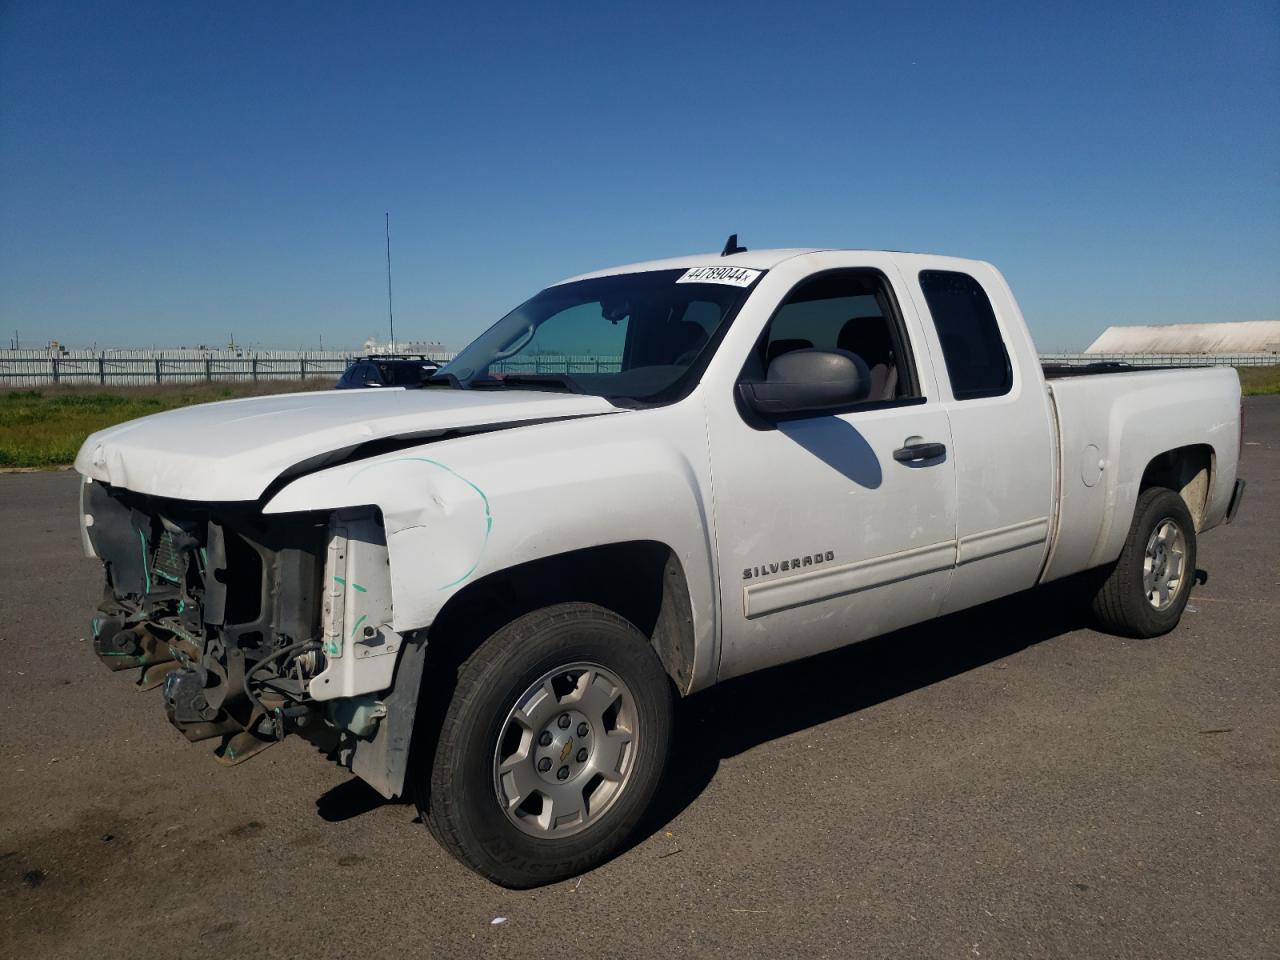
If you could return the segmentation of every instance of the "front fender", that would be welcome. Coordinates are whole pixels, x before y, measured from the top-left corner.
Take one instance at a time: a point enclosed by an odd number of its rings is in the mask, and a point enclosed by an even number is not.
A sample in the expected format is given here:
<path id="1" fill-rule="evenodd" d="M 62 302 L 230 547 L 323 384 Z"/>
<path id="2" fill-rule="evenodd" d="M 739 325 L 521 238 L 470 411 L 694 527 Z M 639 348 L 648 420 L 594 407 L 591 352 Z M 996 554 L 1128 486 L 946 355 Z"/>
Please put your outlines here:
<path id="1" fill-rule="evenodd" d="M 290 482 L 264 507 L 267 514 L 375 505 L 382 513 L 389 559 L 394 629 L 401 633 L 430 626 L 449 599 L 468 583 L 513 566 L 583 548 L 624 541 L 658 540 L 672 547 L 687 574 L 695 637 L 694 688 L 712 680 L 716 664 L 716 580 L 709 494 L 710 484 L 700 404 L 687 400 L 678 405 L 614 416 L 543 424 L 433 442 L 325 469 Z"/>

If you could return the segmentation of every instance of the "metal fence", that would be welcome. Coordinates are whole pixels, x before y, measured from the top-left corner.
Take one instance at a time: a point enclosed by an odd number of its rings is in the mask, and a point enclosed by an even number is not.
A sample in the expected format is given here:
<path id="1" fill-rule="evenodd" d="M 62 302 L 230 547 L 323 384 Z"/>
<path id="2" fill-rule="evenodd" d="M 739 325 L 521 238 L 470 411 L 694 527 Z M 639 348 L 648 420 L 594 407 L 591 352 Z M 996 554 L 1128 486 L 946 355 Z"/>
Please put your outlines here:
<path id="1" fill-rule="evenodd" d="M 1049 363 L 1073 365 L 1108 362 L 1123 363 L 1132 366 L 1225 366 L 1240 367 L 1280 365 L 1280 354 L 1267 353 L 1212 354 L 1128 353 L 1041 353 L 1040 358 L 1043 363 Z"/>
<path id="2" fill-rule="evenodd" d="M 491 373 L 567 374 L 606 373 L 615 373 L 621 370 L 622 356 L 579 356 L 545 355 L 514 361 L 503 361 L 491 364 L 489 369 Z"/>
<path id="3" fill-rule="evenodd" d="M 277 380 L 322 380 L 335 381 L 358 354 L 343 352 L 266 352 L 244 353 L 225 351 L 169 350 L 106 351 L 97 353 L 0 350 L 0 388 L 59 384 L 82 385 L 131 385 L 210 382 L 251 382 Z M 621 357 L 547 355 L 497 363 L 490 368 L 493 373 L 606 373 L 621 370 Z M 431 356 L 436 362 L 445 363 L 454 355 L 448 352 Z"/>
<path id="4" fill-rule="evenodd" d="M 347 352 L 288 352 L 280 351 L 245 353 L 229 351 L 167 350 L 106 351 L 97 353 L 0 350 L 0 387 L 36 386 L 54 384 L 138 385 L 147 384 L 214 382 L 249 382 L 273 380 L 337 380 L 355 355 Z"/>
<path id="5" fill-rule="evenodd" d="M 210 382 L 249 382 L 273 380 L 336 380 L 357 355 L 344 352 L 257 352 L 252 354 L 227 351 L 171 350 L 109 351 L 94 353 L 0 350 L 0 388 L 57 384 L 129 385 Z M 1119 362 L 1134 366 L 1280 366 L 1279 354 L 1117 354 L 1041 353 L 1041 362 L 1074 365 L 1103 362 Z M 610 373 L 620 371 L 622 357 L 545 355 L 497 363 L 490 368 L 493 373 L 570 374 Z M 451 358 L 447 354 L 434 358 L 441 362 Z"/>
<path id="6" fill-rule="evenodd" d="M 1043 363 L 1078 365 L 1105 362 L 1117 362 L 1136 367 L 1153 366 L 1263 366 L 1280 365 L 1280 354 L 1261 353 L 1239 354 L 1118 354 L 1044 353 L 1039 356 Z M 494 364 L 490 369 L 494 372 L 563 374 L 616 372 L 621 369 L 621 357 L 561 356 L 544 356 Z"/>

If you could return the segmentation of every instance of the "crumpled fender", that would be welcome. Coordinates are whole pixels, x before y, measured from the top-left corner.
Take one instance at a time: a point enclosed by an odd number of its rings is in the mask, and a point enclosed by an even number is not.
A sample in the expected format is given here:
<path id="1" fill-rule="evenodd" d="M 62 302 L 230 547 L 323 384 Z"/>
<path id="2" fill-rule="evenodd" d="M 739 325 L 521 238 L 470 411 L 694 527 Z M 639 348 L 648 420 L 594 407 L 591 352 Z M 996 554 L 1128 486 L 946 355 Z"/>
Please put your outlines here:
<path id="1" fill-rule="evenodd" d="M 401 633 L 429 626 L 452 595 L 489 574 L 536 559 L 603 544 L 640 540 L 662 541 L 675 551 L 687 575 L 695 628 L 694 686 L 699 686 L 714 674 L 717 595 L 709 497 L 710 481 L 701 409 L 678 411 L 695 400 L 671 406 L 610 416 L 541 424 L 433 442 L 317 471 L 290 482 L 264 506 L 267 514 L 373 505 L 383 514 L 390 567 L 394 629 Z"/>

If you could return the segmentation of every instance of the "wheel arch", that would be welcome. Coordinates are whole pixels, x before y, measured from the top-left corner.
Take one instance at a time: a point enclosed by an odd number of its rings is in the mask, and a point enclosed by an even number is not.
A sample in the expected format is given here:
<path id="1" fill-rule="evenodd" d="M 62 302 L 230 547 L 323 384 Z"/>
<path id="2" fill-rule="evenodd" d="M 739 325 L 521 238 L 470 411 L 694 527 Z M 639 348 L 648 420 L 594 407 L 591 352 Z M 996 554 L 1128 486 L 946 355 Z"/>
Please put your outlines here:
<path id="1" fill-rule="evenodd" d="M 1202 530 L 1216 475 L 1216 454 L 1211 444 L 1192 444 L 1164 451 L 1151 459 L 1144 469 L 1139 486 L 1138 495 L 1152 487 L 1165 487 L 1179 493 L 1191 514 L 1196 531 Z"/>
<path id="2" fill-rule="evenodd" d="M 580 548 L 529 560 L 488 574 L 454 593 L 428 628 L 430 638 L 440 637 L 452 660 L 459 660 L 501 626 L 533 610 L 563 602 L 592 602 L 627 619 L 648 638 L 678 692 L 683 696 L 692 690 L 697 653 L 692 600 L 687 577 L 676 551 L 664 542 L 650 540 L 632 540 Z"/>

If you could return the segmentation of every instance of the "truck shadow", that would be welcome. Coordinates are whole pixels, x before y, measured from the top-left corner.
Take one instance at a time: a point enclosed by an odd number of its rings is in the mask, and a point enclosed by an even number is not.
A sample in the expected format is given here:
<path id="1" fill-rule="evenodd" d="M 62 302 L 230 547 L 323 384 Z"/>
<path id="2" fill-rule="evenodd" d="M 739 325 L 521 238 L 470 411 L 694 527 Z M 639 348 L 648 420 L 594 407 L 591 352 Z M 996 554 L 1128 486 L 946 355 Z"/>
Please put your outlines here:
<path id="1" fill-rule="evenodd" d="M 1026 648 L 1087 625 L 1087 604 L 1076 581 L 1042 587 L 824 654 L 734 679 L 688 698 L 678 705 L 675 743 L 666 777 L 653 806 L 628 846 L 635 846 L 659 831 L 695 801 L 715 777 L 720 762 L 759 745 L 884 702 L 988 664 Z M 316 800 L 316 815 L 333 823 L 358 817 L 386 804 L 410 804 L 408 797 L 388 801 L 361 780 L 355 777 L 328 790 Z"/>
<path id="2" fill-rule="evenodd" d="M 1029 647 L 1088 625 L 1087 606 L 1078 584 L 1069 582 L 1046 586 L 824 654 L 737 678 L 686 699 L 679 706 L 675 743 L 662 788 L 633 845 L 658 832 L 696 800 L 713 779 L 721 762 L 759 745 L 856 712 L 991 663 Z"/>
<path id="3" fill-rule="evenodd" d="M 379 807 L 390 804 L 407 804 L 411 802 L 408 796 L 391 800 L 386 799 L 363 780 L 357 777 L 352 778 L 329 789 L 316 800 L 316 813 L 322 819 L 328 822 L 341 822 L 358 817 Z"/>

